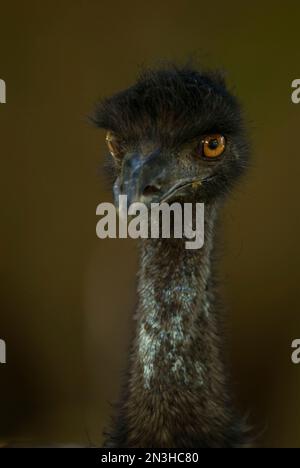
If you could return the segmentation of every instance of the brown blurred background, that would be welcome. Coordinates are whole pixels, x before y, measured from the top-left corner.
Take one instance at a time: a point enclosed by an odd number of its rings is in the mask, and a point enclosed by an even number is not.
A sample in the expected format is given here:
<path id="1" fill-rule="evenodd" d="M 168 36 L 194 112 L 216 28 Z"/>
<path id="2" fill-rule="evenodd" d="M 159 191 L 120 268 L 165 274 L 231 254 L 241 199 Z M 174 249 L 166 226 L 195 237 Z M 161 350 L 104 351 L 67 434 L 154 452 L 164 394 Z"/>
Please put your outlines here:
<path id="1" fill-rule="evenodd" d="M 0 76 L 7 84 L 7 104 L 0 106 L 1 202 L 0 337 L 7 342 L 7 365 L 0 365 L 0 440 L 101 443 L 101 432 L 111 412 L 109 403 L 117 397 L 135 299 L 136 247 L 134 241 L 98 240 L 95 234 L 97 203 L 111 199 L 110 191 L 98 174 L 104 154 L 103 134 L 89 126 L 85 119 L 96 100 L 130 85 L 142 65 L 151 65 L 161 58 L 181 61 L 195 53 L 206 66 L 224 67 L 228 72 L 228 80 L 244 103 L 252 135 L 254 150 L 251 171 L 231 200 L 224 214 L 224 255 L 221 267 L 224 281 L 224 295 L 230 312 L 228 320 L 234 376 L 239 403 L 261 435 L 261 445 L 275 447 L 300 447 L 300 366 L 291 365 L 291 340 L 300 338 L 299 269 L 299 177 L 300 173 L 299 132 L 300 107 L 291 103 L 291 81 L 300 77 L 299 50 L 300 4 L 290 1 L 282 2 L 198 1 L 131 1 L 71 0 L 17 1 L 1 2 L 0 55 Z"/>

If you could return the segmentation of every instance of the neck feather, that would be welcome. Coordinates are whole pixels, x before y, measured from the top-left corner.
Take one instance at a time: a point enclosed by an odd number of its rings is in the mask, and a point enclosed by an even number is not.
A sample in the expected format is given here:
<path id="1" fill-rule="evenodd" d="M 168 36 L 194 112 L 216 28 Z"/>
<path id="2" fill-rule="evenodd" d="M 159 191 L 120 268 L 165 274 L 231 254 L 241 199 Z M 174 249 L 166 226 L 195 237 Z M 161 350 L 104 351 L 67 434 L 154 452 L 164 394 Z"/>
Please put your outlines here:
<path id="1" fill-rule="evenodd" d="M 139 305 L 137 317 L 138 324 L 136 340 L 137 354 L 143 374 L 144 388 L 149 389 L 159 381 L 160 385 L 173 385 L 198 387 L 202 386 L 206 371 L 206 363 L 203 358 L 203 353 L 199 349 L 199 337 L 207 338 L 206 331 L 210 321 L 213 307 L 210 286 L 212 273 L 211 268 L 211 258 L 213 246 L 214 229 L 217 211 L 215 207 L 210 207 L 206 210 L 205 235 L 205 244 L 201 250 L 187 250 L 183 239 L 164 239 L 150 240 L 143 243 L 141 255 L 141 264 L 139 278 Z"/>
<path id="2" fill-rule="evenodd" d="M 107 446 L 130 447 L 206 447 L 232 446 L 240 442 L 240 426 L 232 408 L 230 394 L 227 387 L 227 379 L 223 363 L 223 347 L 219 315 L 215 305 L 214 288 L 214 274 L 212 270 L 212 259 L 217 209 L 214 204 L 205 208 L 205 240 L 203 248 L 199 250 L 187 250 L 183 239 L 156 239 L 142 240 L 138 292 L 139 303 L 135 317 L 136 329 L 131 351 L 129 370 L 117 419 L 116 430 Z"/>

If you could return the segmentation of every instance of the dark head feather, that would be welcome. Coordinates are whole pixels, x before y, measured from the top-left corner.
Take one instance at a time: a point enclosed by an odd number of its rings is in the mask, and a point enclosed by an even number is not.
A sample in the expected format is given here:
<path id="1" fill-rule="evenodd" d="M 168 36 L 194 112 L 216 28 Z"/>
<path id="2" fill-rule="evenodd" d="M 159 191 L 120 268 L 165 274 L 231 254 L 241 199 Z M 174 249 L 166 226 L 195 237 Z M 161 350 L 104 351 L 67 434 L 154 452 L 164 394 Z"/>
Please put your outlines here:
<path id="1" fill-rule="evenodd" d="M 233 136 L 241 131 L 242 121 L 239 103 L 226 87 L 224 78 L 220 72 L 200 72 L 192 69 L 171 67 L 157 70 L 147 70 L 142 73 L 135 84 L 129 88 L 101 101 L 98 105 L 92 119 L 96 126 L 114 131 L 123 139 L 134 144 L 141 140 L 158 140 L 161 146 L 175 147 L 205 133 L 221 133 Z"/>

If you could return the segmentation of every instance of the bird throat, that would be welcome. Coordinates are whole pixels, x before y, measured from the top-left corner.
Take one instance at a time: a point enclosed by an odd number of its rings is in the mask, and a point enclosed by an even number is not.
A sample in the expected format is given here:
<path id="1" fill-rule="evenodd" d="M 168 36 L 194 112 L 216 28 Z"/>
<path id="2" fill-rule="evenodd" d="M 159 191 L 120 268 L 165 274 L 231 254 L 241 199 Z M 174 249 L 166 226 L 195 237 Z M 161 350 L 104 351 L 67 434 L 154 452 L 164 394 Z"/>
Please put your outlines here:
<path id="1" fill-rule="evenodd" d="M 205 244 L 201 250 L 192 251 L 185 249 L 183 239 L 154 239 L 144 242 L 142 246 L 139 280 L 139 305 L 137 319 L 136 347 L 144 388 L 150 390 L 157 385 L 167 388 L 171 386 L 188 387 L 200 387 L 204 385 L 207 371 L 207 363 L 205 359 L 205 353 L 201 352 L 202 340 L 207 338 L 205 331 L 213 319 L 212 300 L 211 293 L 209 287 L 211 280 L 211 260 L 216 212 L 215 207 L 208 207 L 205 212 Z"/>
<path id="2" fill-rule="evenodd" d="M 136 326 L 131 350 L 128 373 L 124 387 L 114 431 L 107 441 L 107 447 L 218 447 L 232 446 L 239 442 L 242 431 L 240 422 L 236 418 L 232 402 L 232 394 L 228 386 L 228 378 L 223 360 L 223 336 L 220 330 L 220 317 L 215 303 L 213 261 L 214 242 L 217 206 L 205 206 L 205 241 L 202 250 L 187 250 L 184 246 L 184 239 L 146 239 L 142 241 L 141 248 L 138 290 L 138 308 L 135 316 Z"/>

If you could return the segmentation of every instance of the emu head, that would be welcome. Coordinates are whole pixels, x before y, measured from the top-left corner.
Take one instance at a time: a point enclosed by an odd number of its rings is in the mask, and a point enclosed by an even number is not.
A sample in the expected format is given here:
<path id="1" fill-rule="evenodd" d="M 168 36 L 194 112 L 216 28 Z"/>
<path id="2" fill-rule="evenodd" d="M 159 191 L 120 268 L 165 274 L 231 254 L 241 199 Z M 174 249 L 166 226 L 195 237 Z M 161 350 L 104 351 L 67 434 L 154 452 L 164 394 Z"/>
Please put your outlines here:
<path id="1" fill-rule="evenodd" d="M 119 194 L 127 195 L 129 204 L 137 201 L 147 203 L 168 201 L 191 202 L 195 201 L 207 202 L 226 193 L 246 166 L 248 155 L 248 146 L 239 103 L 226 87 L 223 77 L 216 72 L 200 72 L 186 68 L 179 69 L 174 67 L 167 69 L 145 71 L 133 86 L 104 100 L 98 105 L 93 119 L 96 125 L 107 130 L 106 140 L 115 174 L 114 192 L 116 199 Z"/>

